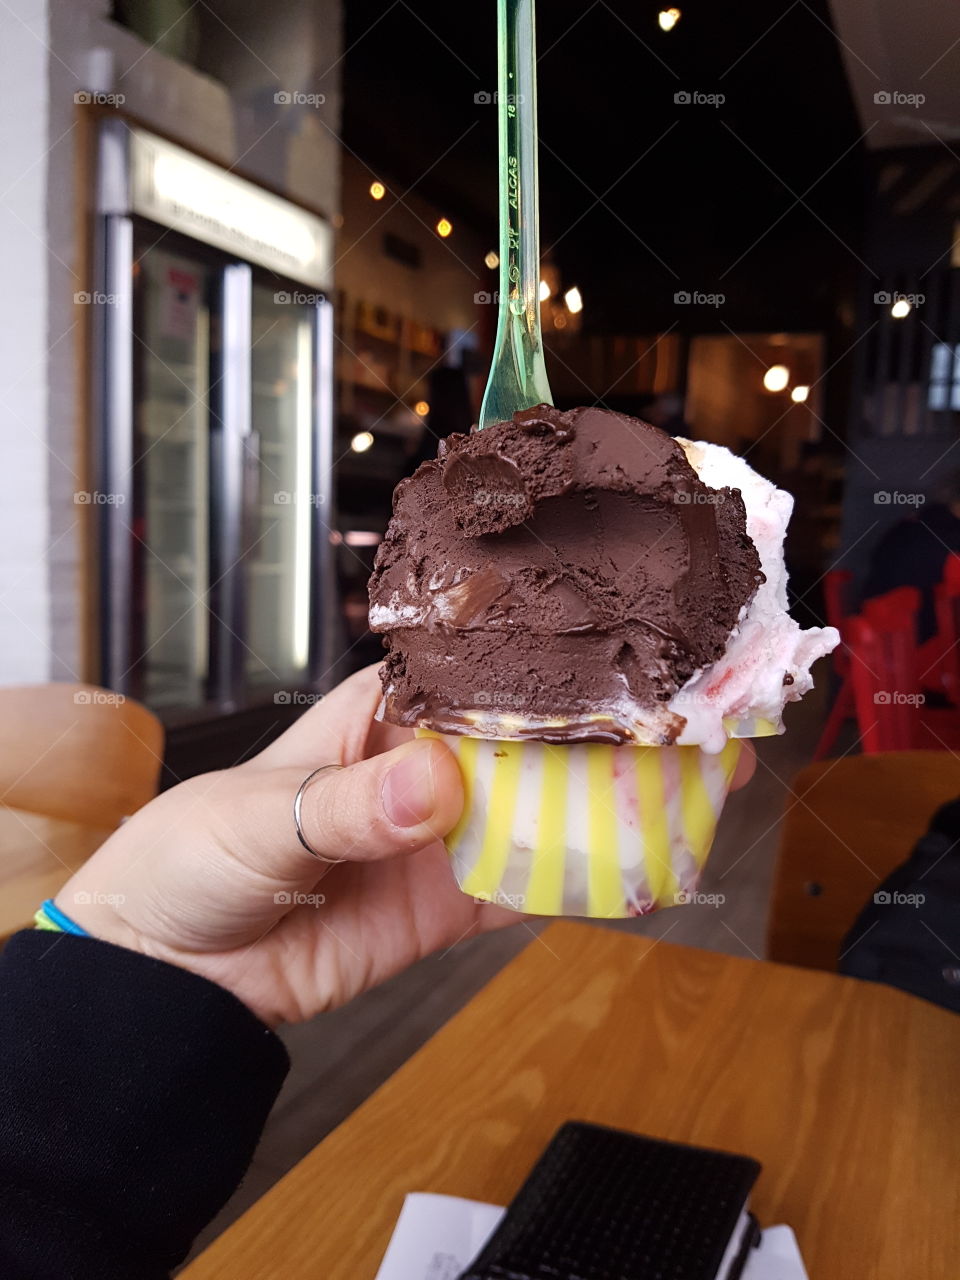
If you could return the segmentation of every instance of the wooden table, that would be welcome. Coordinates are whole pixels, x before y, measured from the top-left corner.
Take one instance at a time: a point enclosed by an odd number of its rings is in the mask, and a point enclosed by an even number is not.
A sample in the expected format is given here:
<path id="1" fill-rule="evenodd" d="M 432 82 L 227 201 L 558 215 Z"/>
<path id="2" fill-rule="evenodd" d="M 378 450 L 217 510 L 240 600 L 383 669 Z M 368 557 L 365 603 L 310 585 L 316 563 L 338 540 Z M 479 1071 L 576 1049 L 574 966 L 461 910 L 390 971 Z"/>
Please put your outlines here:
<path id="1" fill-rule="evenodd" d="M 34 913 L 42 901 L 55 895 L 70 876 L 111 833 L 110 829 L 88 826 L 11 808 L 0 806 L 0 944 L 18 929 L 32 927 Z"/>
<path id="2" fill-rule="evenodd" d="M 535 941 L 378 1091 L 185 1271 L 183 1280 L 372 1280 L 407 1192 L 432 1190 L 506 1205 L 560 1123 L 575 1118 L 754 1155 L 764 1166 L 752 1203 L 762 1224 L 785 1222 L 795 1228 L 810 1276 L 820 1280 L 955 1280 L 960 1271 L 957 1068 L 960 1057 L 960 1018 L 890 989 L 830 975 L 708 953 L 582 925 L 558 922 Z"/>

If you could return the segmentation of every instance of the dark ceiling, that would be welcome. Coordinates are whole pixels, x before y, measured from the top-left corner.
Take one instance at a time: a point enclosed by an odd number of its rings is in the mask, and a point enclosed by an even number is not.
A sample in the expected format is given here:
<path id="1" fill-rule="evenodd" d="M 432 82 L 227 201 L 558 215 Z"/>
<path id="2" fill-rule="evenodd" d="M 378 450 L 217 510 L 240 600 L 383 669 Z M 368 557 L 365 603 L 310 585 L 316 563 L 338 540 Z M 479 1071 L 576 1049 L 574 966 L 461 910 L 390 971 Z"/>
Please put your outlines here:
<path id="1" fill-rule="evenodd" d="M 558 260 L 565 282 L 582 286 L 588 327 L 623 332 L 646 332 L 678 321 L 674 292 L 724 293 L 725 307 L 701 318 L 699 327 L 830 329 L 858 274 L 864 147 L 825 0 L 739 0 L 735 3 L 681 0 L 682 19 L 668 35 L 656 24 L 660 4 L 622 0 L 558 1 L 538 7 L 542 246 Z M 475 102 L 474 94 L 496 86 L 496 7 L 492 0 L 466 5 L 436 0 L 350 0 L 346 6 L 344 140 L 369 166 L 467 220 L 496 242 L 496 108 Z M 676 103 L 675 93 L 724 94 L 721 106 Z"/>

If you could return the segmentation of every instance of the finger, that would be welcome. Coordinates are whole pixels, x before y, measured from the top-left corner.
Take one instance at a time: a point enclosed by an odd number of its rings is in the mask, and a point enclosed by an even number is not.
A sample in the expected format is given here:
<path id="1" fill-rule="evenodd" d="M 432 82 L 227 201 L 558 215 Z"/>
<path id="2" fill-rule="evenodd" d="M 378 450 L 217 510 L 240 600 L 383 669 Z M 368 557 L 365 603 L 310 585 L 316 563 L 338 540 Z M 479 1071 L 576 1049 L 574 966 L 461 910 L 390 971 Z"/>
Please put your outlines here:
<path id="1" fill-rule="evenodd" d="M 438 740 L 420 740 L 345 768 L 322 773 L 304 790 L 301 808 L 301 828 L 310 848 L 324 860 L 357 862 L 374 861 L 415 852 L 443 838 L 457 822 L 463 806 L 463 788 L 459 768 L 451 752 Z M 261 873 L 281 879 L 315 878 L 323 865 L 298 843 L 292 802 L 304 777 L 301 770 L 287 768 L 248 774 L 246 786 L 237 789 L 237 805 L 231 826 L 244 845 L 244 860 Z"/>
<path id="2" fill-rule="evenodd" d="M 745 740 L 731 782 L 731 791 L 735 791 L 745 786 L 752 778 L 756 769 L 756 750 L 752 743 Z"/>
<path id="3" fill-rule="evenodd" d="M 374 720 L 369 733 L 364 754 L 367 756 L 390 750 L 414 739 L 414 730 L 384 721 Z"/>
<path id="4" fill-rule="evenodd" d="M 322 763 L 351 763 L 364 757 L 367 737 L 382 695 L 377 666 L 373 664 L 349 677 L 301 716 L 284 734 L 251 761 L 252 765 L 273 768 L 298 766 L 306 772 Z"/>

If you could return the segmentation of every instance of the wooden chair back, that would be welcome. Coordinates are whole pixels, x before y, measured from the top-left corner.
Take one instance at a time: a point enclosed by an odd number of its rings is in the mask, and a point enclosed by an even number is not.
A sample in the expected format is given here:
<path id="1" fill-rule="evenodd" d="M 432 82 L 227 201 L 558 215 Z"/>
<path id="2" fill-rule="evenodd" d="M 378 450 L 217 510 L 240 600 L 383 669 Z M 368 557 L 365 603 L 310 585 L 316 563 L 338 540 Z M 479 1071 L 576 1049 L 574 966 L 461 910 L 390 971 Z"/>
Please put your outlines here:
<path id="1" fill-rule="evenodd" d="M 773 961 L 833 971 L 838 967 L 842 940 L 883 879 L 907 858 L 939 806 L 960 796 L 960 758 L 947 751 L 909 751 L 840 759 L 807 766 L 793 781 L 782 828 L 767 936 L 767 956 Z"/>
<path id="2" fill-rule="evenodd" d="M 112 692 L 87 685 L 56 683 L 41 685 L 0 688 L 0 805 L 102 828 L 116 828 L 122 818 L 136 811 L 157 793 L 164 746 L 164 730 L 158 718 L 140 704 Z"/>

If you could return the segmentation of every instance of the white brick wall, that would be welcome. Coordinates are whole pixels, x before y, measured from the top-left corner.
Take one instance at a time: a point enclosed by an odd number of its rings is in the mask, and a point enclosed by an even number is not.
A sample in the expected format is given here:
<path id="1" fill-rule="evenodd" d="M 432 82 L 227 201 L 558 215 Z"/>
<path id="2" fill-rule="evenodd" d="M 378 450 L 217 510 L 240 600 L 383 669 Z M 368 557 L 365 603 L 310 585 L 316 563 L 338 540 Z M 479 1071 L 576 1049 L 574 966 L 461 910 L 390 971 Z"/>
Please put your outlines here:
<path id="1" fill-rule="evenodd" d="M 0 683 L 17 683 L 46 679 L 50 664 L 49 584 L 46 561 L 48 519 L 47 482 L 47 315 L 48 258 L 44 238 L 46 172 L 43 157 L 48 148 L 46 0 L 8 0 L 0 49 L 0 313 L 3 319 L 0 329 Z"/>

